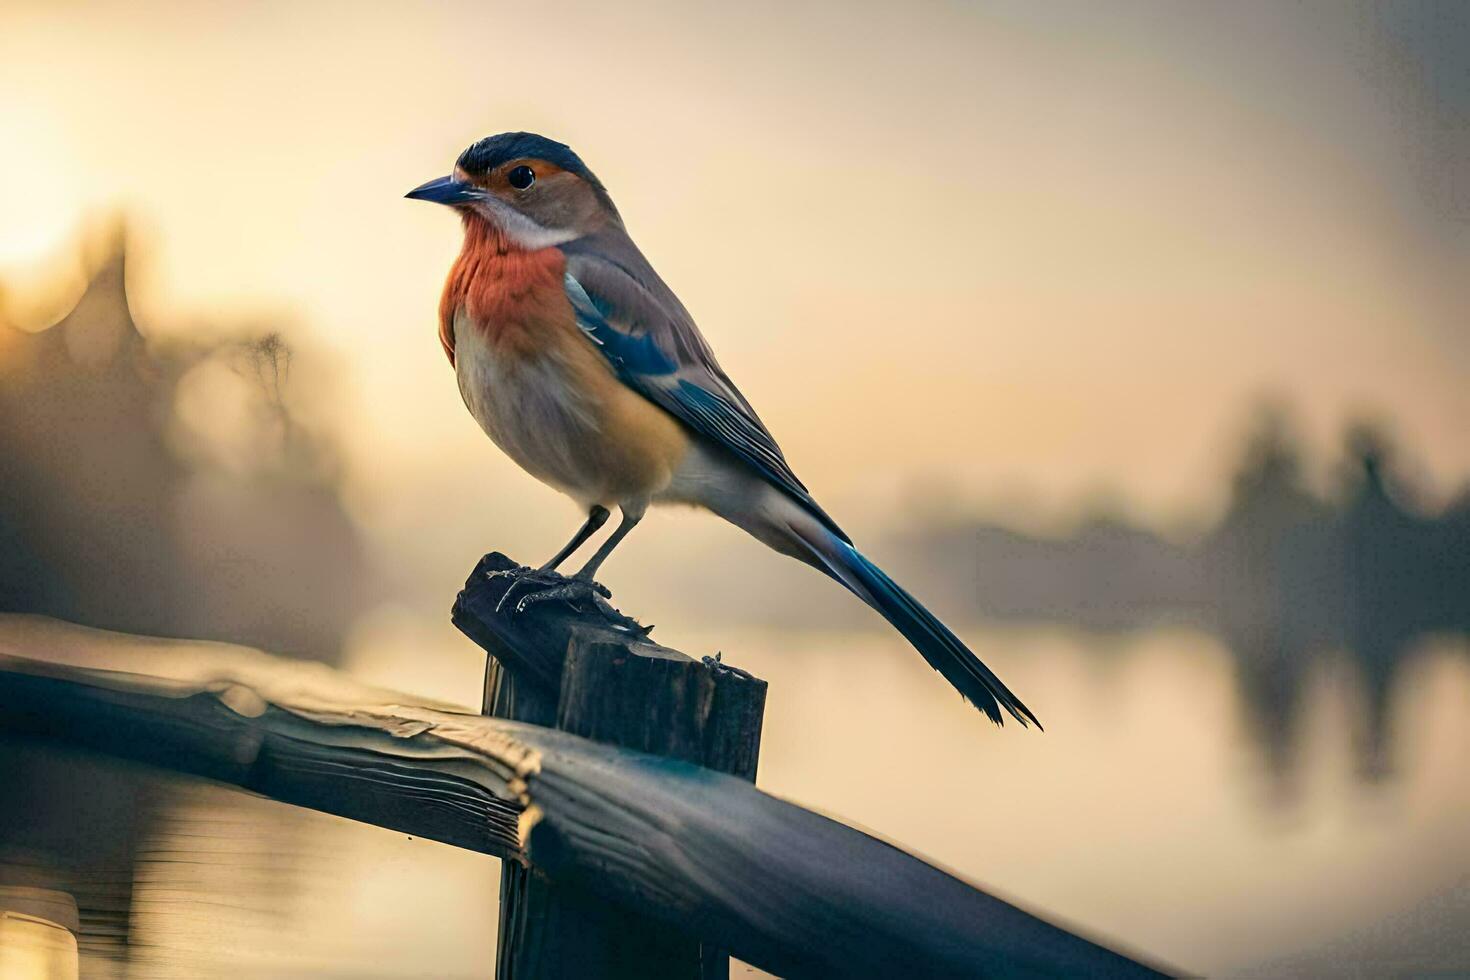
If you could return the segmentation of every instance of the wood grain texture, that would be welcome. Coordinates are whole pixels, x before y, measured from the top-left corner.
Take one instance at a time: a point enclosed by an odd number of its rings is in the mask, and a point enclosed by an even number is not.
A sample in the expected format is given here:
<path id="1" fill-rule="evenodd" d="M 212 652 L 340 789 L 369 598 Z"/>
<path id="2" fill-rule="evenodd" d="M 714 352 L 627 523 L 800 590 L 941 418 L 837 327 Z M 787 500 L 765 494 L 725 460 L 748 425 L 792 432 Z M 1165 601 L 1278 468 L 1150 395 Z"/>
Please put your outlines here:
<path id="1" fill-rule="evenodd" d="M 662 656 L 603 639 L 574 637 L 569 648 L 557 712 L 557 727 L 565 731 L 726 772 L 754 782 L 759 755 L 759 740 L 766 689 L 765 682 L 716 662 Z"/>
<path id="2" fill-rule="evenodd" d="M 709 943 L 782 976 L 1153 976 L 1155 971 L 1031 915 L 867 834 L 760 792 L 735 776 L 518 722 L 461 713 L 419 698 L 366 687 L 335 671 L 223 645 L 146 640 L 36 618 L 0 615 L 0 728 L 231 783 L 281 800 L 528 863 L 549 877 Z M 874 792 L 892 792 L 904 774 L 874 771 Z"/>

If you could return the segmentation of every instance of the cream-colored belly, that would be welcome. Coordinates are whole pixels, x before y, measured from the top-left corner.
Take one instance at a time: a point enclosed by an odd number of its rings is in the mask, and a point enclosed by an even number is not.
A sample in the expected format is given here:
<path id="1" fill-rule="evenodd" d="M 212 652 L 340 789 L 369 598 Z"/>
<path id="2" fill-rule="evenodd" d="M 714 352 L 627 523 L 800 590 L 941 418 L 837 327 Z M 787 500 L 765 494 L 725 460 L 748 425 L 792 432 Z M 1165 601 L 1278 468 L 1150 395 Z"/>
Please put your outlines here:
<path id="1" fill-rule="evenodd" d="M 521 354 L 496 345 L 462 315 L 455 321 L 455 364 L 460 390 L 467 408 L 490 438 L 515 462 L 532 475 L 588 506 L 595 503 L 607 506 L 647 501 L 667 488 L 690 442 L 680 425 L 660 409 L 619 382 L 598 353 L 579 332 L 555 333 L 533 353 Z"/>

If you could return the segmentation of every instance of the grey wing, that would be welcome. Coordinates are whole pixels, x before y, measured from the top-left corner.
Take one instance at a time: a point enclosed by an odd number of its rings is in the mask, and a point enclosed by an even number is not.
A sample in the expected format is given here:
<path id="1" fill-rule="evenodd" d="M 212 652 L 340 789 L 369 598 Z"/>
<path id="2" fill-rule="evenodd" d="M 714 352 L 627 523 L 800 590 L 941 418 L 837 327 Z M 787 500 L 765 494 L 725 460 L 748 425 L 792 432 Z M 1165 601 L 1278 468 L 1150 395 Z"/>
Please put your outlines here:
<path id="1" fill-rule="evenodd" d="M 752 407 L 721 367 L 687 311 L 625 234 L 618 232 L 580 239 L 561 246 L 567 257 L 566 288 L 580 324 L 624 383 L 657 404 L 706 439 L 724 448 L 806 509 L 846 542 L 847 536 L 818 505 L 787 463 L 781 449 Z"/>

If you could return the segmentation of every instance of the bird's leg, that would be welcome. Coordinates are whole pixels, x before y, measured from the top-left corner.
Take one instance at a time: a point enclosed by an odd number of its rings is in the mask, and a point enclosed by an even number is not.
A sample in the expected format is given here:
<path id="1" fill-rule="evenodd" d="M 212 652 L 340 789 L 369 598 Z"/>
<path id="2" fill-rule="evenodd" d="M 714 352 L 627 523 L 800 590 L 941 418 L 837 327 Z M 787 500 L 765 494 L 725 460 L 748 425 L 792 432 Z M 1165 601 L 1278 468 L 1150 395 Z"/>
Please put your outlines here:
<path id="1" fill-rule="evenodd" d="M 553 572 L 562 562 L 579 548 L 585 541 L 605 524 L 610 515 L 608 509 L 595 503 L 590 509 L 588 519 L 568 543 L 538 570 L 542 572 Z"/>
<path id="2" fill-rule="evenodd" d="M 567 581 L 566 577 L 554 571 L 569 555 L 573 553 L 593 534 L 605 524 L 609 516 L 608 508 L 595 504 L 589 510 L 588 518 L 568 543 L 549 560 L 537 569 L 523 567 L 490 573 L 490 577 L 511 577 L 511 581 L 497 603 L 497 612 L 504 607 L 517 587 L 523 584 L 538 584 L 548 587 L 554 587 Z"/>
<path id="3" fill-rule="evenodd" d="M 622 518 L 619 525 L 582 568 L 572 577 L 576 580 L 592 581 L 598 569 L 616 547 L 639 522 L 646 511 L 646 503 L 636 507 L 625 505 L 621 506 Z"/>
<path id="4" fill-rule="evenodd" d="M 525 594 L 516 602 L 515 610 L 522 613 L 529 605 L 549 600 L 560 600 L 570 602 L 589 601 L 606 616 L 617 624 L 644 632 L 648 632 L 630 618 L 622 615 L 605 601 L 611 594 L 608 589 L 595 581 L 593 577 L 603 562 L 641 519 L 646 510 L 646 504 L 632 506 L 624 504 L 622 508 L 622 519 L 619 525 L 582 568 L 571 578 L 550 588 Z"/>

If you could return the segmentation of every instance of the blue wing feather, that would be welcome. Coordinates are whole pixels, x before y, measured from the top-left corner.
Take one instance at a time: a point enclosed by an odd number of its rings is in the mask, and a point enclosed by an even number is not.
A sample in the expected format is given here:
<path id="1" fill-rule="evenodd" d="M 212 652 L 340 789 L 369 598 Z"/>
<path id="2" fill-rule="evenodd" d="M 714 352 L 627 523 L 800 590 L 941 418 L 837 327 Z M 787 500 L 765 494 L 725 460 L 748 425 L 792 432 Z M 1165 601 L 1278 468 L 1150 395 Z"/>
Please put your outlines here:
<path id="1" fill-rule="evenodd" d="M 577 323 L 609 363 L 621 381 L 675 416 L 697 433 L 725 449 L 758 472 L 768 482 L 794 499 L 844 541 L 850 539 L 820 507 L 789 467 L 775 441 L 737 396 L 729 397 L 717 389 L 729 384 L 727 379 L 709 372 L 703 364 L 680 364 L 675 354 L 661 347 L 652 331 L 635 332 L 619 328 L 610 319 L 610 313 L 570 271 L 565 274 L 565 289 L 576 315 Z"/>
<path id="2" fill-rule="evenodd" d="M 606 357 L 625 384 L 630 377 L 652 378 L 671 375 L 679 369 L 677 363 L 661 350 L 651 334 L 633 335 L 619 330 L 608 321 L 606 313 L 570 272 L 565 277 L 565 288 L 574 308 L 578 325 Z"/>

